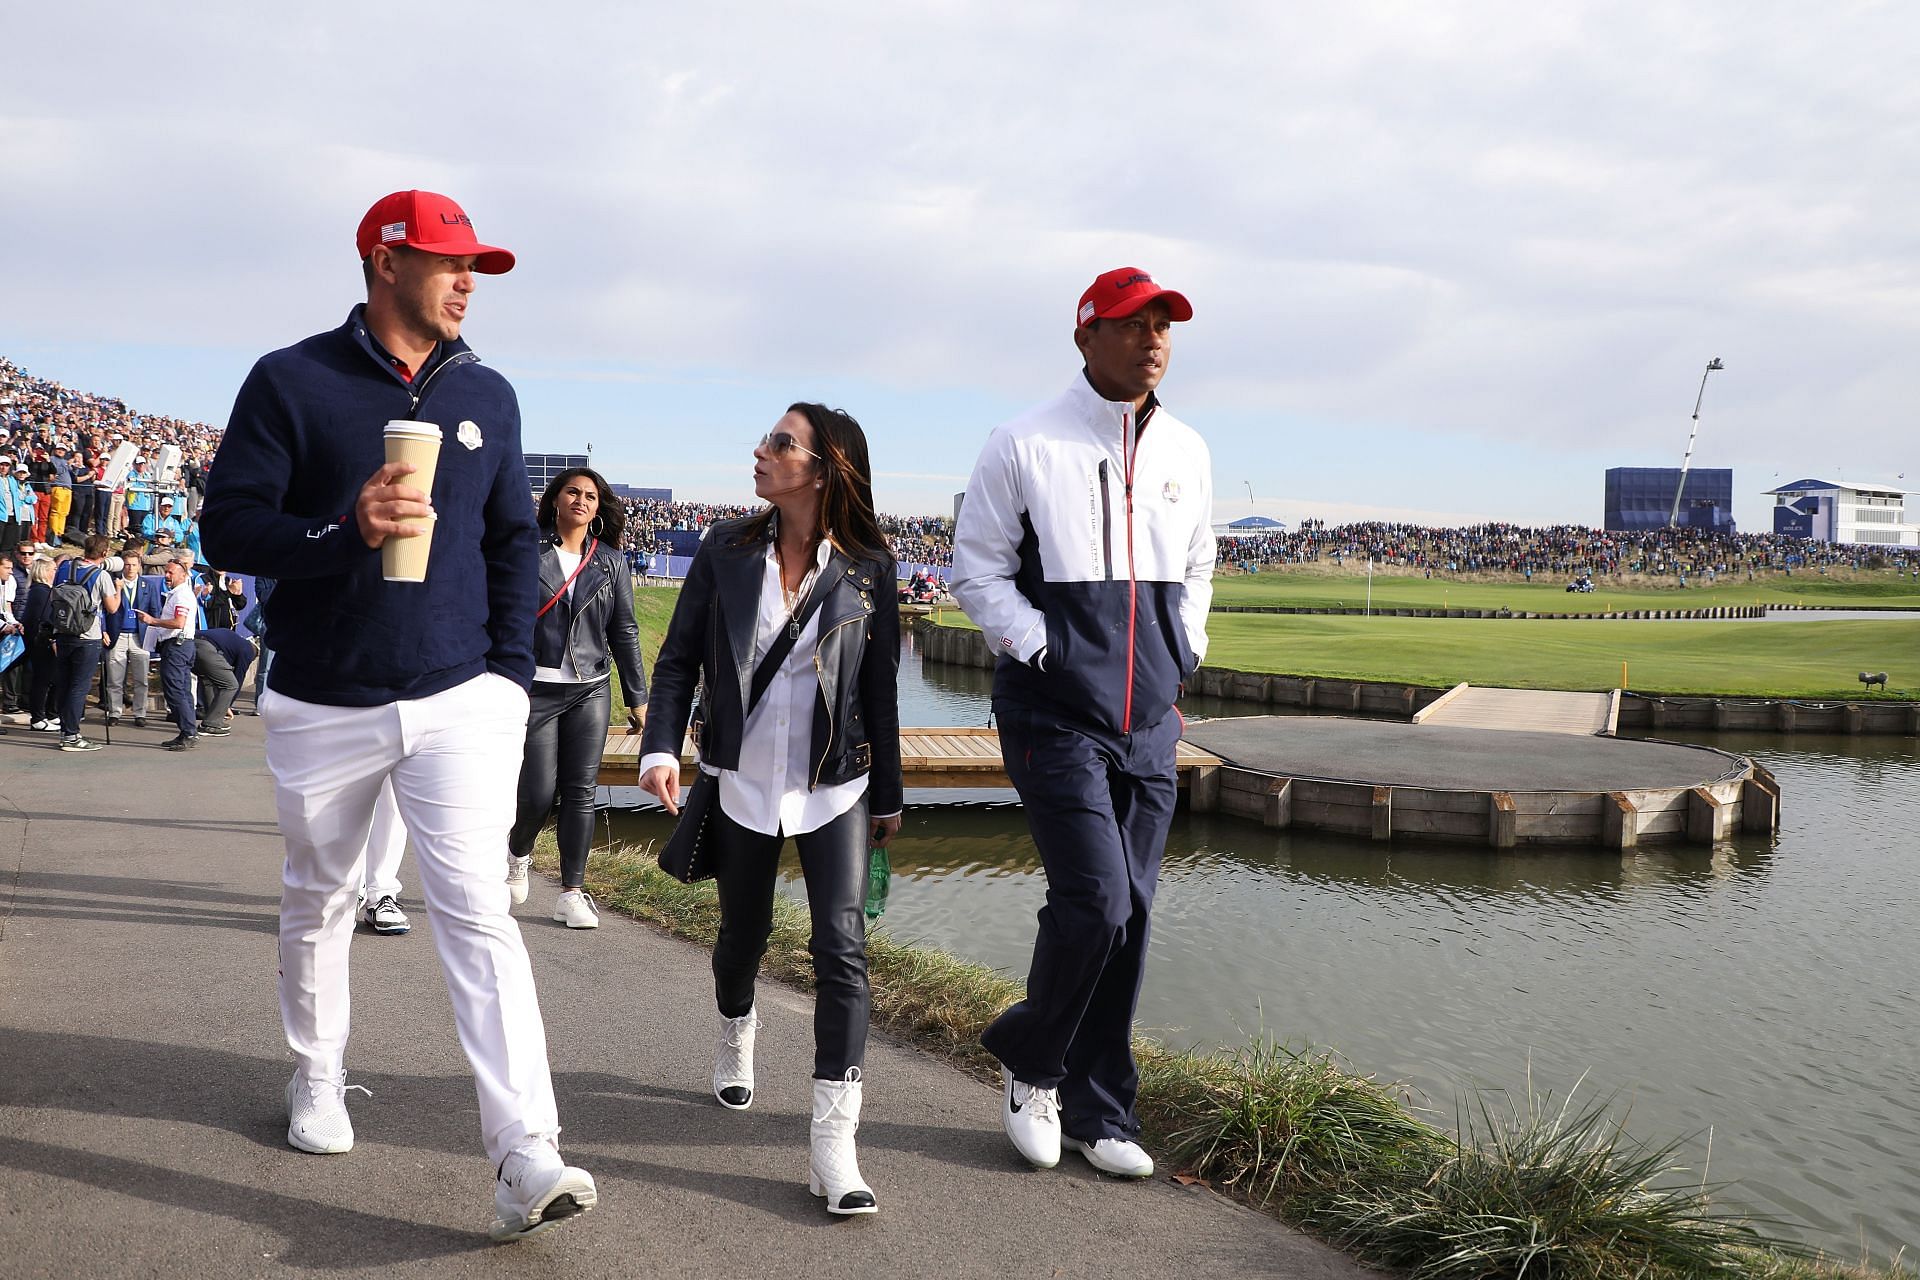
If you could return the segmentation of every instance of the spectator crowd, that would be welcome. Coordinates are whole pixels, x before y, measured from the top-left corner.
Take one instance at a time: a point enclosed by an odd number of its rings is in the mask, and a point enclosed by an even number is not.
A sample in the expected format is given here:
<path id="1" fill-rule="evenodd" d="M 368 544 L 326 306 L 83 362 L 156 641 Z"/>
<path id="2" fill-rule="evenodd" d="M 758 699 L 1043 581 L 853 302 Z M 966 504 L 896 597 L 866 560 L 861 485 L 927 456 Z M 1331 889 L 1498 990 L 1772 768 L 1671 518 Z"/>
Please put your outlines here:
<path id="1" fill-rule="evenodd" d="M 1501 522 L 1447 529 L 1378 521 L 1331 527 L 1310 519 L 1291 531 L 1219 539 L 1220 562 L 1249 572 L 1278 565 L 1372 563 L 1379 567 L 1424 572 L 1427 577 L 1472 574 L 1503 574 L 1551 579 L 1634 575 L 1705 584 L 1731 575 L 1750 577 L 1761 573 L 1880 568 L 1920 573 L 1920 551 L 1911 548 L 1850 546 L 1777 535 L 1732 534 L 1683 528 L 1628 532 L 1604 531 L 1576 525 L 1533 527 Z"/>
<path id="2" fill-rule="evenodd" d="M 60 384 L 32 377 L 8 360 L 0 359 L 0 557 L 8 556 L 17 544 L 79 547 L 88 535 L 140 536 L 153 548 L 198 550 L 197 511 L 220 432 L 210 425 L 133 412 L 119 399 L 68 389 Z M 121 475 L 110 475 L 109 463 L 118 449 L 132 445 L 132 465 Z M 164 445 L 179 450 L 178 462 L 161 475 L 156 471 Z"/>
<path id="3" fill-rule="evenodd" d="M 260 655 L 256 584 L 200 564 L 198 512 L 220 431 L 208 424 L 134 412 L 122 401 L 34 377 L 10 361 L 0 358 L 0 733 L 12 726 L 58 734 L 64 750 L 98 749 L 81 730 L 88 701 L 96 698 L 110 726 L 125 716 L 142 726 L 153 712 L 150 691 L 163 686 L 176 751 L 227 733 L 233 700 Z M 108 464 L 123 449 L 131 462 L 117 472 Z"/>
<path id="4" fill-rule="evenodd" d="M 761 507 L 697 502 L 670 502 L 654 499 L 625 499 L 627 540 L 625 549 L 644 555 L 667 553 L 673 548 L 660 534 L 671 531 L 703 531 L 716 521 L 752 514 Z M 943 516 L 893 516 L 878 514 L 878 524 L 887 537 L 896 561 L 904 565 L 951 566 L 953 521 Z"/>
<path id="5" fill-rule="evenodd" d="M 110 725 L 126 712 L 140 725 L 151 713 L 149 688 L 163 684 L 179 750 L 225 732 L 234 696 L 254 668 L 256 694 L 269 665 L 258 603 L 272 588 L 199 564 L 198 511 L 221 430 L 207 424 L 136 412 L 122 401 L 40 379 L 0 357 L 0 724 L 58 733 L 66 750 L 95 749 L 78 728 L 87 698 L 96 693 Z M 1220 563 L 1247 572 L 1294 565 L 1364 563 L 1433 576 L 1492 574 L 1571 581 L 1638 576 L 1699 585 L 1734 576 L 1888 567 L 1920 577 L 1920 549 L 1840 545 L 1774 535 L 1731 534 L 1685 528 L 1613 533 L 1575 525 L 1535 527 L 1499 522 L 1449 529 L 1379 521 L 1333 526 L 1311 519 L 1291 531 L 1220 538 Z M 683 551 L 663 534 L 704 530 L 716 521 L 751 514 L 758 506 L 627 498 L 626 550 L 638 555 Z M 910 597 L 931 596 L 940 587 L 932 569 L 952 564 L 953 521 L 945 516 L 879 516 L 897 562 L 915 568 Z M 108 465 L 123 448 L 132 460 L 122 471 Z"/>

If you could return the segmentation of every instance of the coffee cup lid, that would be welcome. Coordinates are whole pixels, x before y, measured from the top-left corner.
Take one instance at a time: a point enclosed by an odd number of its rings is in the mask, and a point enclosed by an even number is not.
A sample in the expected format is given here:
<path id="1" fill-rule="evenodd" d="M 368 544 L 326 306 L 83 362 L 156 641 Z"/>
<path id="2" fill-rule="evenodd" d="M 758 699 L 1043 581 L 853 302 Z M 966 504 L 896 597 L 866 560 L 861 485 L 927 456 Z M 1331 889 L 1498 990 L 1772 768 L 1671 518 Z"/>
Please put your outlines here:
<path id="1" fill-rule="evenodd" d="M 391 420 L 386 424 L 385 435 L 414 436 L 439 440 L 443 435 L 442 430 L 437 424 L 408 420 Z"/>

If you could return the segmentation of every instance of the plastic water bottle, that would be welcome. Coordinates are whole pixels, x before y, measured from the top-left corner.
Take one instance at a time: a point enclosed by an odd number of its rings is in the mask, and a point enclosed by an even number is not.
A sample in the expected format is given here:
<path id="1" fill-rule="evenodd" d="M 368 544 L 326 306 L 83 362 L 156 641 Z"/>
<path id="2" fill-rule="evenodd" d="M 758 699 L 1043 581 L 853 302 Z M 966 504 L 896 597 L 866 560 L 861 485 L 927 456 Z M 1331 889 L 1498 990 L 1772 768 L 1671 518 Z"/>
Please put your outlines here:
<path id="1" fill-rule="evenodd" d="M 890 856 L 886 848 L 874 845 L 870 850 L 868 885 L 865 903 L 865 915 L 870 920 L 876 920 L 881 916 L 887 905 L 891 879 Z"/>

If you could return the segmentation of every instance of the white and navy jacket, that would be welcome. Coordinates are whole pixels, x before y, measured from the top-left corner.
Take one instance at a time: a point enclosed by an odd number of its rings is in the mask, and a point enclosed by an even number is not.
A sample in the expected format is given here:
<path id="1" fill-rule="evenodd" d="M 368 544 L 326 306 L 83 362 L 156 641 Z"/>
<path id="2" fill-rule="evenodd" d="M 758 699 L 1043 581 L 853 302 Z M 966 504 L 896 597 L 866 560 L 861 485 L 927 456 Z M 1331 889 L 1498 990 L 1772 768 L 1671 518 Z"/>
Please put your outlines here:
<path id="1" fill-rule="evenodd" d="M 1105 401 L 1081 374 L 1065 393 L 994 430 L 969 481 L 955 532 L 952 593 L 998 652 L 994 695 L 1049 708 L 1064 718 L 1122 734 L 1152 726 L 1172 707 L 1180 685 L 1204 657 L 1214 555 L 1210 453 L 1200 436 L 1149 397 L 1144 427 L 1136 426 L 1132 403 Z M 1043 670 L 1033 663 L 1044 648 Z"/>

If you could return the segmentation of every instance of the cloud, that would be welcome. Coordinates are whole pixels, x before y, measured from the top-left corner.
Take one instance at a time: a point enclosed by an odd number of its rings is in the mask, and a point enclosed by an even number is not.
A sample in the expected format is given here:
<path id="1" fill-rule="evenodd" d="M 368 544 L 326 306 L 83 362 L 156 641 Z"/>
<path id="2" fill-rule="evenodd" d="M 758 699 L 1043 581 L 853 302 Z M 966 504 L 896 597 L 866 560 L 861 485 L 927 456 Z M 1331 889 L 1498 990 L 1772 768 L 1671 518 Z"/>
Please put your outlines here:
<path id="1" fill-rule="evenodd" d="M 624 394 L 690 407 L 716 385 L 819 385 L 914 403 L 876 450 L 941 476 L 966 472 L 982 432 L 980 401 L 1014 406 L 1053 392 L 1072 371 L 1068 314 L 1087 278 L 1120 261 L 1145 266 L 1194 297 L 1197 319 L 1181 331 L 1167 394 L 1212 441 L 1217 467 L 1278 491 L 1270 424 L 1357 441 L 1416 431 L 1454 442 L 1457 473 L 1383 469 L 1370 486 L 1383 505 L 1423 510 L 1432 485 L 1513 518 L 1551 517 L 1558 475 L 1515 476 L 1517 446 L 1630 462 L 1676 460 L 1704 361 L 1724 357 L 1704 415 L 1703 446 L 1723 463 L 1814 470 L 1841 454 L 1919 467 L 1907 406 L 1920 401 L 1920 237 L 1908 215 L 1920 202 L 1920 87 L 1907 66 L 1920 15 L 1902 6 L 1605 5 L 1209 4 L 1180 19 L 1140 3 L 707 5 L 664 9 L 561 2 L 541 12 L 476 0 L 456 41 L 393 41 L 386 8 L 358 2 L 286 13 L 35 5 L 9 17 L 10 44 L 86 55 L 22 59 L 0 91 L 0 164 L 24 180 L 0 207 L 0 235 L 15 246 L 0 334 L 56 342 L 272 347 L 339 320 L 357 287 L 347 237 L 373 196 L 409 184 L 456 192 L 486 236 L 516 248 L 520 270 L 482 285 L 471 328 L 490 356 L 550 386 L 571 379 L 613 419 Z"/>

